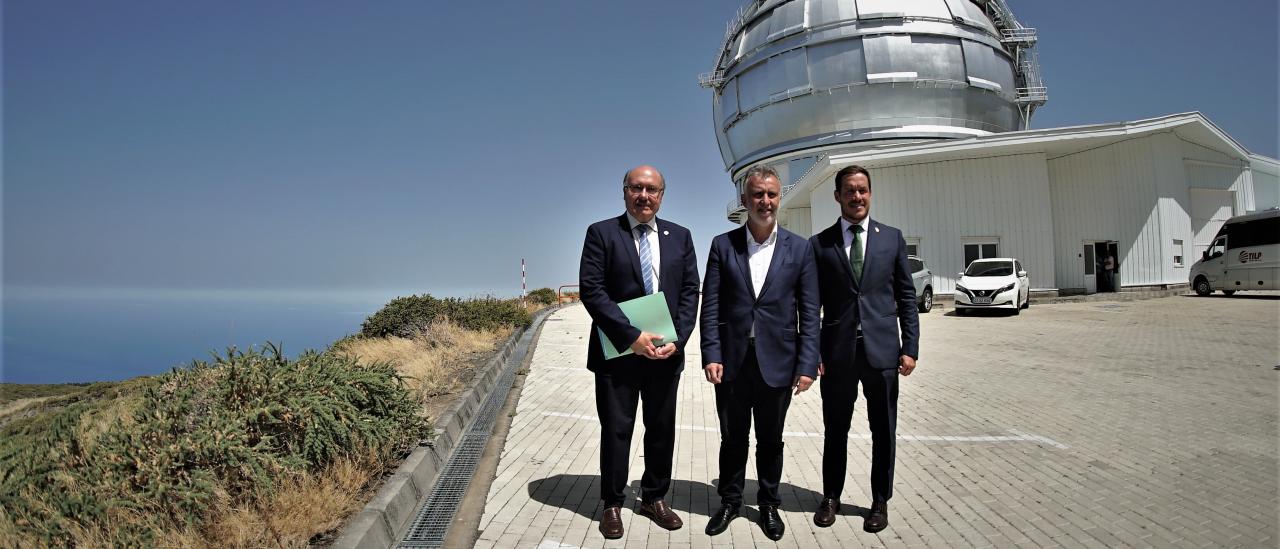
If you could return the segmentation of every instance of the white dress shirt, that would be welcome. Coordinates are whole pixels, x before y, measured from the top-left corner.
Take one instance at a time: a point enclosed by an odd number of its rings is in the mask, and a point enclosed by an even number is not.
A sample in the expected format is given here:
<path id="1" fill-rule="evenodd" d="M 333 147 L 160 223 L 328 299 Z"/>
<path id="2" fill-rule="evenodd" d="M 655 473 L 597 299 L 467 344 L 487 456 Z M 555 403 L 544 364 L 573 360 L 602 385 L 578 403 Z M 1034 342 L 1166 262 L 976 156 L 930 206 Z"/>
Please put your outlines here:
<path id="1" fill-rule="evenodd" d="M 655 293 L 659 291 L 659 276 L 661 264 L 660 248 L 658 234 L 658 229 L 655 216 L 647 223 L 643 223 L 649 227 L 646 236 L 649 246 L 651 258 L 652 276 L 654 291 Z M 639 232 L 636 228 L 642 224 L 629 213 L 626 214 L 631 228 L 631 235 L 638 254 L 639 254 Z"/>
<path id="2" fill-rule="evenodd" d="M 746 230 L 748 261 L 754 296 L 759 299 L 761 290 L 766 280 L 776 247 L 777 235 L 777 225 L 775 222 L 771 232 L 764 242 L 757 242 L 747 226 Z M 750 335 L 754 338 L 754 321 Z"/>
<path id="3" fill-rule="evenodd" d="M 853 240 L 853 234 L 850 228 L 853 224 L 841 215 L 840 222 L 843 238 L 843 249 L 847 261 L 850 256 L 850 251 Z M 869 228 L 869 216 L 865 216 L 858 224 L 862 227 L 861 250 L 865 265 L 866 250 L 867 242 L 870 235 Z"/>

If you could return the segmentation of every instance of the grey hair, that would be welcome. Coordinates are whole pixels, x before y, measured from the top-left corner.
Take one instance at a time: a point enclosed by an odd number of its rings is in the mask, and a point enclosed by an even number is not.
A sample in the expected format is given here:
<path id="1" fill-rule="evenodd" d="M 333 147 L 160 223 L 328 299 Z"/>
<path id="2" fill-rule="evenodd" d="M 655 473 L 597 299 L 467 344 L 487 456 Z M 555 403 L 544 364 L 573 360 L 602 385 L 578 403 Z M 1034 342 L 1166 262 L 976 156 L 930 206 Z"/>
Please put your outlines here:
<path id="1" fill-rule="evenodd" d="M 752 167 L 747 171 L 743 180 L 744 184 L 753 177 L 765 178 L 770 177 L 777 179 L 781 182 L 781 179 L 778 173 L 773 167 L 766 165 L 757 165 Z"/>

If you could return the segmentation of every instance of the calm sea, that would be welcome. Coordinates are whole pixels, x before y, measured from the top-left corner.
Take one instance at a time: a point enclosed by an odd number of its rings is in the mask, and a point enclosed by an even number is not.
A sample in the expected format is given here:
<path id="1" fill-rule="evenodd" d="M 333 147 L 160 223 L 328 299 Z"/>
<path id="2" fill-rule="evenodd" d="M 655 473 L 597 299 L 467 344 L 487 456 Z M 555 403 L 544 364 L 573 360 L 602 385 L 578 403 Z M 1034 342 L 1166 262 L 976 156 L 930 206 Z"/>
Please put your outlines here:
<path id="1" fill-rule="evenodd" d="M 299 291 L 198 291 L 5 289 L 3 300 L 3 360 L 0 364 L 0 381 L 11 383 L 52 383 L 115 380 L 166 372 L 197 359 L 208 360 L 212 351 L 224 352 L 229 345 L 243 349 L 270 341 L 281 344 L 286 354 L 294 358 L 304 349 L 322 349 L 343 336 L 358 332 L 364 319 L 395 297 L 415 293 L 390 291 L 349 292 Z"/>

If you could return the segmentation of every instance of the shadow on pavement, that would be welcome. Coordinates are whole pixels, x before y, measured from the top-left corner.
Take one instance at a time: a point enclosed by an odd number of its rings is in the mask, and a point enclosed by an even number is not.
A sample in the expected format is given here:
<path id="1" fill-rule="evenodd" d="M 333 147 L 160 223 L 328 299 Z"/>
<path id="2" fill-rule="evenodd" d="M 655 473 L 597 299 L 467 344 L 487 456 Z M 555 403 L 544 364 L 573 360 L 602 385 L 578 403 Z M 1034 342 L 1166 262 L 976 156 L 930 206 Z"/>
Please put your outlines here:
<path id="1" fill-rule="evenodd" d="M 528 485 L 528 493 L 531 499 L 543 504 L 564 509 L 593 520 L 598 520 L 602 509 L 599 498 L 599 475 L 560 474 L 531 481 Z M 709 517 L 721 504 L 714 485 L 695 481 L 673 479 L 666 500 L 671 507 L 678 512 Z M 821 493 L 784 482 L 778 487 L 781 500 L 780 511 L 813 514 L 822 498 Z M 748 479 L 744 487 L 744 504 L 741 515 L 754 522 L 759 516 L 755 498 L 758 487 L 755 481 Z M 860 506 L 843 503 L 839 515 L 865 517 L 869 510 Z M 629 505 L 634 512 L 639 506 L 639 480 L 631 482 L 628 492 Z"/>

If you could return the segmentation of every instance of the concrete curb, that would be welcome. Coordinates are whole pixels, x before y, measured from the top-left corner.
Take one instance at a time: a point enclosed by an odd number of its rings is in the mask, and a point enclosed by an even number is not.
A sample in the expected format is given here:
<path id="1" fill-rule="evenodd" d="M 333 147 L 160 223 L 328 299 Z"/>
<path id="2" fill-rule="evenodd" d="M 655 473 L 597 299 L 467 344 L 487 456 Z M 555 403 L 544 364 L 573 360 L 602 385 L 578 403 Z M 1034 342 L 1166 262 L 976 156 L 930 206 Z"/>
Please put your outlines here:
<path id="1" fill-rule="evenodd" d="M 437 478 L 465 431 L 494 387 L 504 367 L 512 356 L 520 338 L 531 330 L 536 330 L 549 315 L 564 305 L 557 305 L 538 311 L 529 326 L 512 334 L 501 347 L 496 355 L 487 362 L 469 386 L 440 416 L 434 424 L 434 438 L 414 449 L 393 474 L 387 478 L 368 504 L 348 521 L 331 547 L 343 549 L 388 548 L 398 543 L 421 503 L 427 499 Z"/>

